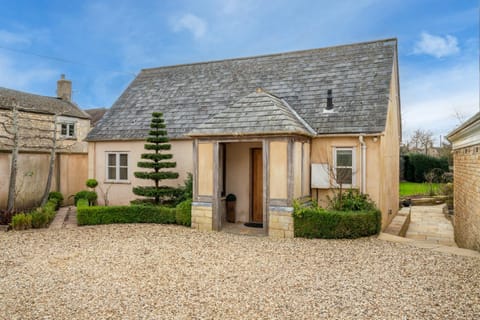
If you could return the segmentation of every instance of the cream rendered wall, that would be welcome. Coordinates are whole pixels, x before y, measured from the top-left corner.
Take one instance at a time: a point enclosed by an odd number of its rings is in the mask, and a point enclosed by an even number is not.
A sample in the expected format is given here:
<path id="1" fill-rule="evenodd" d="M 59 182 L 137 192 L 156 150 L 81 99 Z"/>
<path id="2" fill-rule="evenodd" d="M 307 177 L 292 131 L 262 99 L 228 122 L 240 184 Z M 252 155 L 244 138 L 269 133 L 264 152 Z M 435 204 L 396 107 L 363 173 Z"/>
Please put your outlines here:
<path id="1" fill-rule="evenodd" d="M 130 201 L 140 197 L 133 194 L 132 190 L 133 186 L 150 185 L 154 184 L 151 181 L 135 178 L 132 172 L 145 170 L 137 167 L 137 162 L 141 160 L 141 153 L 147 153 L 150 151 L 144 149 L 145 140 L 138 141 L 123 141 L 89 142 L 88 169 L 88 177 L 97 179 L 101 188 L 105 190 L 109 187 L 109 195 L 108 197 L 110 205 L 127 205 Z M 184 180 L 187 178 L 187 173 L 193 173 L 193 140 L 174 140 L 170 141 L 171 147 L 170 153 L 174 155 L 172 161 L 176 161 L 177 165 L 174 170 L 180 174 L 177 180 L 162 181 L 162 184 L 173 186 L 183 185 Z M 125 152 L 129 154 L 129 159 L 128 182 L 116 183 L 106 183 L 106 152 Z M 100 205 L 104 203 L 101 192 L 98 192 Z"/>
<path id="2" fill-rule="evenodd" d="M 287 142 L 281 141 L 271 141 L 270 144 L 269 156 L 270 162 L 269 166 L 270 168 L 269 176 L 270 188 L 270 199 L 287 199 L 287 182 L 288 178 L 287 171 L 287 163 L 288 159 L 287 154 Z"/>
<path id="3" fill-rule="evenodd" d="M 333 152 L 335 147 L 353 147 L 355 150 L 355 162 L 356 166 L 354 170 L 356 175 L 355 188 L 360 189 L 362 181 L 361 172 L 361 147 L 358 136 L 350 137 L 332 137 L 316 138 L 312 139 L 311 156 L 310 154 L 311 163 L 328 163 L 331 170 L 333 163 Z M 378 138 L 370 137 L 363 137 L 367 147 L 366 154 L 367 161 L 366 174 L 366 191 L 379 207 L 381 201 L 379 192 L 380 178 L 381 174 L 379 165 L 380 161 L 378 151 L 380 147 L 380 143 Z M 323 207 L 328 206 L 327 195 L 332 196 L 332 190 L 328 189 L 312 189 L 312 198 L 316 200 Z"/>
<path id="4" fill-rule="evenodd" d="M 311 145 L 308 143 L 304 143 L 303 146 L 303 188 L 303 192 L 302 196 L 308 196 L 311 194 L 310 185 L 310 151 Z"/>
<path id="5" fill-rule="evenodd" d="M 294 142 L 293 149 L 293 168 L 294 190 L 294 199 L 300 198 L 302 195 L 302 143 L 300 142 Z"/>
<path id="6" fill-rule="evenodd" d="M 198 196 L 213 196 L 213 165 L 214 167 L 213 158 L 213 143 L 199 143 L 198 146 Z"/>
<path id="7" fill-rule="evenodd" d="M 8 190 L 9 186 L 10 172 L 10 154 L 6 153 L 0 153 L 0 208 L 2 209 L 6 208 L 7 204 Z"/>
<path id="8" fill-rule="evenodd" d="M 252 181 L 251 180 L 252 173 L 251 168 L 251 148 L 262 148 L 262 142 L 253 142 L 251 143 L 230 143 L 226 144 L 226 194 L 232 193 L 236 195 L 237 199 L 236 206 L 236 221 L 248 222 L 250 215 L 251 193 L 250 193 Z"/>
<path id="9" fill-rule="evenodd" d="M 380 206 L 382 213 L 382 230 L 387 227 L 390 222 L 398 211 L 399 201 L 399 172 L 400 126 L 400 109 L 398 96 L 397 75 L 397 69 L 394 63 L 390 87 L 390 93 L 386 126 L 384 134 L 381 138 L 381 146 L 380 150 L 381 160 L 381 173 Z"/>

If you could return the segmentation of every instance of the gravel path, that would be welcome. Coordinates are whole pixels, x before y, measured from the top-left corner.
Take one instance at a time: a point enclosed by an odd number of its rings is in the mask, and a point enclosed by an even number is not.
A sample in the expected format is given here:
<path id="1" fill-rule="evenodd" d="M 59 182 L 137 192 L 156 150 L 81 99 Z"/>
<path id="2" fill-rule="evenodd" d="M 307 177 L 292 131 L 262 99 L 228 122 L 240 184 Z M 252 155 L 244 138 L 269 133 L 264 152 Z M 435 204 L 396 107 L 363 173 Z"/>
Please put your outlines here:
<path id="1" fill-rule="evenodd" d="M 480 259 L 451 255 L 369 238 L 354 240 L 279 240 L 211 232 L 202 233 L 184 227 L 155 225 L 112 225 L 67 229 L 0 233 L 0 318 L 13 319 L 275 319 L 478 319 L 480 315 Z"/>

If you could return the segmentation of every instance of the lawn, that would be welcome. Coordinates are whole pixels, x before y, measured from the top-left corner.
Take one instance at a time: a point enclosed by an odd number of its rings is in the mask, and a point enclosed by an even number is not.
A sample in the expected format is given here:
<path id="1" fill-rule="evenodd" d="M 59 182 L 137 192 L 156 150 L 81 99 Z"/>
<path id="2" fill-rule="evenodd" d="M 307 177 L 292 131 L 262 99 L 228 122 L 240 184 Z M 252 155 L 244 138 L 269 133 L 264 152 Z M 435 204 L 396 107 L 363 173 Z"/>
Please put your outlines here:
<path id="1" fill-rule="evenodd" d="M 403 196 L 424 195 L 429 195 L 430 191 L 430 184 L 426 183 L 403 182 L 400 182 L 400 196 L 405 197 Z M 434 183 L 432 184 L 433 192 L 437 195 L 440 191 L 441 183 Z"/>

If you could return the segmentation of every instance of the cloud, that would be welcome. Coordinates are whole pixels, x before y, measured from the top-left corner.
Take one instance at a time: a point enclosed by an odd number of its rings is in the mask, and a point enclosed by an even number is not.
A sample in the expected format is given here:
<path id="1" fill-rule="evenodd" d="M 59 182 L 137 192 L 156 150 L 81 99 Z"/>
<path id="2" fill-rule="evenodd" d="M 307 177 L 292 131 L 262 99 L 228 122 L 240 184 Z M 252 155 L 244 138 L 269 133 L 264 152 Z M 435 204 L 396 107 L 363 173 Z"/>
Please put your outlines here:
<path id="1" fill-rule="evenodd" d="M 28 36 L 21 34 L 14 33 L 6 30 L 0 30 L 0 44 L 5 44 L 9 45 L 14 44 L 30 44 L 31 42 Z"/>
<path id="2" fill-rule="evenodd" d="M 172 22 L 174 32 L 178 32 L 184 30 L 188 30 L 193 34 L 196 39 L 202 38 L 205 34 L 207 29 L 207 23 L 202 19 L 195 15 L 188 13 L 176 19 Z"/>
<path id="3" fill-rule="evenodd" d="M 430 70 L 417 70 L 412 66 L 403 69 L 402 74 L 406 74 L 401 83 L 402 105 L 403 140 L 406 141 L 413 131 L 417 129 L 427 129 L 433 132 L 436 138 L 444 136 L 458 125 L 459 121 L 454 113 L 458 113 L 468 117 L 478 112 L 479 100 L 479 94 L 478 63 L 474 60 L 464 63 L 460 63 L 447 67 L 441 67 Z"/>
<path id="4" fill-rule="evenodd" d="M 415 44 L 414 53 L 417 54 L 425 54 L 440 58 L 456 54 L 460 51 L 458 46 L 458 42 L 456 37 L 449 35 L 444 36 L 446 37 L 437 36 L 430 34 L 426 32 L 421 32 L 421 39 Z"/>

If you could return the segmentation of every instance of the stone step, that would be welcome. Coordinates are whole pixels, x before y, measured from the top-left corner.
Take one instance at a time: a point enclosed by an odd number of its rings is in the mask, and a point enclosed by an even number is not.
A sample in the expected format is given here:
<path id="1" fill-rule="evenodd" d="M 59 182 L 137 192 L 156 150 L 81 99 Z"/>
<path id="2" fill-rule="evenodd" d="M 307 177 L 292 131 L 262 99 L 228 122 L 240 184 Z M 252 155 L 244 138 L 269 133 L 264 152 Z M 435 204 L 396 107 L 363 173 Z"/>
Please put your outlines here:
<path id="1" fill-rule="evenodd" d="M 408 206 L 408 208 L 402 208 L 393 219 L 387 228 L 386 228 L 384 232 L 390 234 L 397 236 L 405 237 L 406 234 L 411 220 L 411 210 Z"/>

